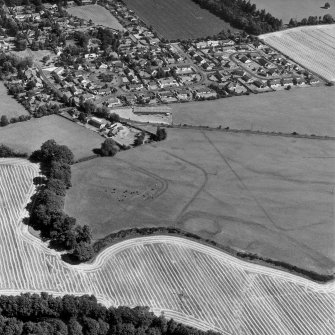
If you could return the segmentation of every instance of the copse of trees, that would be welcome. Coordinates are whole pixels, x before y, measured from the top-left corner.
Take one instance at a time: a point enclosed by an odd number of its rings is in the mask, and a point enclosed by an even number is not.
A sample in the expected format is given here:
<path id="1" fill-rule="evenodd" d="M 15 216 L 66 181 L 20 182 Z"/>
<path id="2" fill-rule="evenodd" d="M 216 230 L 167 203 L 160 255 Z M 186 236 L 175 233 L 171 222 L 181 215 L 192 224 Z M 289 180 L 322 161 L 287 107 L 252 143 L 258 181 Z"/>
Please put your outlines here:
<path id="1" fill-rule="evenodd" d="M 0 55 L 0 75 L 2 76 L 10 73 L 14 73 L 16 69 L 19 72 L 28 68 L 32 66 L 32 59 L 28 57 L 23 59 L 7 54 L 3 53 L 1 54 Z"/>
<path id="2" fill-rule="evenodd" d="M 0 126 L 3 127 L 8 125 L 9 123 L 8 117 L 6 115 L 2 115 L 0 119 Z"/>
<path id="3" fill-rule="evenodd" d="M 105 50 L 111 47 L 113 51 L 117 51 L 119 47 L 120 43 L 120 35 L 107 28 L 98 27 L 97 36 L 96 36 L 101 42 L 101 46 L 102 50 Z"/>
<path id="4" fill-rule="evenodd" d="M 157 129 L 155 139 L 157 141 L 161 141 L 166 139 L 167 137 L 166 129 L 165 128 L 157 127 Z"/>
<path id="5" fill-rule="evenodd" d="M 102 156 L 113 156 L 119 151 L 119 147 L 118 146 L 114 140 L 110 138 L 108 138 L 101 144 L 101 148 L 100 151 Z"/>
<path id="6" fill-rule="evenodd" d="M 0 334 L 25 335 L 31 334 L 38 335 L 142 335 L 148 334 L 163 335 L 214 335 L 219 334 L 211 331 L 204 332 L 164 318 L 163 316 L 157 316 L 150 312 L 149 307 L 138 307 L 132 308 L 120 306 L 107 308 L 97 302 L 97 299 L 93 296 L 86 295 L 79 297 L 68 295 L 61 297 L 54 297 L 46 293 L 41 293 L 41 295 L 25 293 L 18 296 L 0 296 Z"/>
<path id="7" fill-rule="evenodd" d="M 41 237 L 50 240 L 50 246 L 54 247 L 60 250 L 73 250 L 73 258 L 78 261 L 84 261 L 92 257 L 90 253 L 91 233 L 89 226 L 81 226 L 76 223 L 76 219 L 67 215 L 63 210 L 65 197 L 67 188 L 71 187 L 71 165 L 74 160 L 73 154 L 67 146 L 59 145 L 53 140 L 49 140 L 42 144 L 41 149 L 34 152 L 31 156 L 31 161 L 40 162 L 43 173 L 45 176 L 45 183 L 41 185 L 39 190 L 34 197 L 30 208 L 30 218 L 28 222 L 33 228 L 41 232 Z"/>
<path id="8" fill-rule="evenodd" d="M 59 112 L 59 105 L 55 104 L 46 104 L 39 106 L 33 113 L 34 117 L 38 118 L 49 115 L 58 114 Z"/>
<path id="9" fill-rule="evenodd" d="M 51 139 L 42 144 L 41 149 L 33 152 L 32 157 L 33 159 L 37 160 L 46 165 L 49 166 L 54 162 L 63 163 L 70 165 L 72 164 L 74 159 L 74 155 L 68 147 L 64 145 L 58 145 L 55 140 Z"/>

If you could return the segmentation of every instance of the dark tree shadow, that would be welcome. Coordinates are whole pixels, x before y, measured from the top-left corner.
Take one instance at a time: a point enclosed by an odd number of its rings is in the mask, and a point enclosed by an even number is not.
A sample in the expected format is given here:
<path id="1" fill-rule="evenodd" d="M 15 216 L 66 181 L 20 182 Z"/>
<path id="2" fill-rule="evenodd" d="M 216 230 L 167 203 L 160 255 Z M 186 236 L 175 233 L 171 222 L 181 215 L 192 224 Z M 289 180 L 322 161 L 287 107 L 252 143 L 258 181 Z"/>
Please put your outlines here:
<path id="1" fill-rule="evenodd" d="M 96 148 L 92 150 L 95 155 L 97 155 L 102 156 L 102 153 L 100 148 Z"/>
<path id="2" fill-rule="evenodd" d="M 76 259 L 71 253 L 61 254 L 61 259 L 65 262 L 66 262 L 72 265 L 77 265 L 81 263 L 81 262 Z"/>

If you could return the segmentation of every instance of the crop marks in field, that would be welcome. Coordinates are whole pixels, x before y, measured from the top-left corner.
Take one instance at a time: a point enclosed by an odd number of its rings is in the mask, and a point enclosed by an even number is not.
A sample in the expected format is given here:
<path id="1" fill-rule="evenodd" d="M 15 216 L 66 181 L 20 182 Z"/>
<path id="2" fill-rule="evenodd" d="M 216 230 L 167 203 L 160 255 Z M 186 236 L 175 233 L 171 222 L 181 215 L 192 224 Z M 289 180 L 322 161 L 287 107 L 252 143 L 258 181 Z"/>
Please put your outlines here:
<path id="1" fill-rule="evenodd" d="M 331 81 L 335 81 L 335 68 L 334 64 L 335 54 L 335 24 L 331 25 L 325 25 L 304 27 L 300 27 L 273 33 L 258 36 L 263 41 L 294 60 L 295 61 L 327 80 Z"/>
<path id="2" fill-rule="evenodd" d="M 57 295 L 68 294 L 95 294 L 99 301 L 107 305 L 148 305 L 157 313 L 163 312 L 166 316 L 187 324 L 204 329 L 212 328 L 225 334 L 314 335 L 332 335 L 335 331 L 334 307 L 335 289 L 334 283 L 321 285 L 287 273 L 242 261 L 217 250 L 198 243 L 180 238 L 164 236 L 143 237 L 125 241 L 108 248 L 98 256 L 94 263 L 71 266 L 61 261 L 57 253 L 49 249 L 38 239 L 29 234 L 26 226 L 22 225 L 21 220 L 25 205 L 33 192 L 32 179 L 38 175 L 38 167 L 23 160 L 0 160 L 0 194 L 2 201 L 0 209 L 0 294 L 14 294 L 27 291 L 33 292 L 44 291 Z"/>

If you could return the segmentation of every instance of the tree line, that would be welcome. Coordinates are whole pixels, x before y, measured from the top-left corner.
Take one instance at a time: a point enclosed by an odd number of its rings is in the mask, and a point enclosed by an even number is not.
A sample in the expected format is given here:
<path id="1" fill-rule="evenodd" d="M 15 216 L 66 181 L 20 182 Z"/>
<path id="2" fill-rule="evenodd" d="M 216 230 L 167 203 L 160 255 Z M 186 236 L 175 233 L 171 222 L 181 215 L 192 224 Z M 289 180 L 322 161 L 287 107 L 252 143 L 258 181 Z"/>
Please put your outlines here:
<path id="1" fill-rule="evenodd" d="M 176 235 L 200 242 L 220 249 L 238 258 L 243 259 L 260 262 L 264 264 L 269 265 L 286 270 L 318 282 L 325 283 L 335 279 L 335 274 L 322 274 L 309 270 L 303 269 L 288 263 L 268 258 L 265 258 L 259 255 L 251 253 L 238 251 L 228 246 L 223 245 L 214 241 L 175 227 L 166 227 L 130 228 L 113 233 L 95 242 L 93 246 L 94 253 L 97 254 L 101 251 L 109 246 L 125 239 L 133 238 L 142 236 L 159 235 Z"/>
<path id="2" fill-rule="evenodd" d="M 17 117 L 13 117 L 9 119 L 8 119 L 7 115 L 2 115 L 0 119 L 0 127 L 3 127 L 9 125 L 10 123 L 14 123 L 27 121 L 31 119 L 31 116 L 29 115 L 21 115 Z"/>
<path id="3" fill-rule="evenodd" d="M 71 165 L 74 159 L 73 154 L 67 146 L 63 145 L 59 145 L 53 140 L 49 140 L 42 144 L 41 149 L 33 152 L 30 159 L 35 162 L 40 162 L 42 172 L 45 177 L 43 180 L 39 179 L 39 187 L 38 192 L 34 195 L 31 203 L 28 207 L 30 213 L 30 217 L 26 222 L 35 229 L 39 230 L 42 238 L 50 241 L 50 246 L 59 250 L 67 250 L 72 251 L 71 256 L 78 261 L 85 261 L 91 258 L 93 254 L 91 244 L 91 229 L 86 225 L 82 226 L 77 224 L 76 219 L 67 215 L 63 210 L 65 197 L 67 189 L 71 186 Z"/>
<path id="4" fill-rule="evenodd" d="M 0 333 L 8 335 L 112 335 L 215 335 L 220 334 L 213 331 L 209 331 L 205 332 L 176 322 L 173 319 L 167 320 L 163 315 L 157 316 L 150 312 L 149 307 L 138 307 L 132 308 L 120 306 L 121 307 L 106 307 L 98 303 L 94 296 L 85 295 L 80 297 L 76 297 L 72 295 L 66 295 L 62 297 L 54 297 L 46 293 L 36 294 L 25 293 L 18 296 L 0 296 Z"/>
<path id="5" fill-rule="evenodd" d="M 282 20 L 276 18 L 264 10 L 257 10 L 256 5 L 249 2 L 251 1 L 241 0 L 220 0 L 216 1 L 210 0 L 192 0 L 192 1 L 219 17 L 225 21 L 230 23 L 233 27 L 243 30 L 250 34 L 256 35 L 276 31 L 282 28 Z"/>
<path id="6" fill-rule="evenodd" d="M 0 158 L 8 158 L 13 157 L 22 158 L 26 158 L 29 156 L 25 153 L 23 153 L 16 151 L 5 145 L 0 144 Z"/>
<path id="7" fill-rule="evenodd" d="M 308 18 L 304 18 L 300 21 L 299 21 L 295 19 L 291 18 L 289 22 L 289 26 L 290 28 L 294 27 L 310 25 L 326 24 L 330 24 L 335 22 L 331 14 L 325 14 L 323 17 L 319 16 L 320 17 L 314 16 L 309 16 Z"/>

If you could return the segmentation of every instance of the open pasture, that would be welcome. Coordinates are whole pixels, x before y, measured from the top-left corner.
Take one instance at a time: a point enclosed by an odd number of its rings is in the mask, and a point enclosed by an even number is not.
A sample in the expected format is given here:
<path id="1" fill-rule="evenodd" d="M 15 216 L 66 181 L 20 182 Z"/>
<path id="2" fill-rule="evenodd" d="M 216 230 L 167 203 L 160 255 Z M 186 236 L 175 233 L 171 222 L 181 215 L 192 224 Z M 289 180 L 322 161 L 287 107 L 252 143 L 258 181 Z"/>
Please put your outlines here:
<path id="1" fill-rule="evenodd" d="M 297 89 L 286 91 L 286 90 L 268 93 L 222 99 L 204 102 L 193 102 L 185 104 L 175 104 L 172 111 L 174 124 L 187 124 L 199 126 L 200 125 L 215 127 L 219 126 L 245 130 L 257 130 L 261 131 L 291 133 L 295 131 L 300 134 L 309 134 L 335 136 L 335 116 L 330 106 L 335 106 L 335 87 L 312 87 Z"/>
<path id="2" fill-rule="evenodd" d="M 125 0 L 126 5 L 131 9 L 135 11 L 136 15 L 145 22 L 148 26 L 152 26 L 159 35 L 164 38 L 169 40 L 186 39 L 193 39 L 203 37 L 212 36 L 224 30 L 236 31 L 236 29 L 232 27 L 227 23 L 191 1 L 192 0 L 168 0 Z"/>
<path id="3" fill-rule="evenodd" d="M 108 10 L 101 6 L 97 5 L 87 5 L 83 6 L 72 7 L 68 9 L 67 8 L 67 12 L 72 15 L 87 21 L 91 20 L 96 25 L 100 25 L 108 27 L 113 29 L 122 31 L 124 28 L 119 22 Z"/>
<path id="4" fill-rule="evenodd" d="M 335 18 L 335 0 L 271 0 L 253 0 L 250 2 L 256 4 L 258 10 L 264 9 L 271 14 L 276 17 L 283 20 L 284 24 L 289 22 L 291 18 L 299 20 L 313 16 L 322 17 L 326 14 L 330 14 Z M 330 2 L 331 8 L 327 10 L 323 8 L 323 7 L 326 2 Z"/>
<path id="5" fill-rule="evenodd" d="M 184 162 L 171 159 L 165 154 L 155 150 L 154 157 L 148 154 L 148 149 L 142 154 L 132 149 L 129 154 L 125 152 L 113 158 L 100 158 L 76 164 L 72 168 L 72 182 L 73 186 L 67 193 L 65 207 L 65 211 L 78 219 L 80 223 L 89 225 L 92 229 L 94 239 L 100 239 L 111 233 L 124 229 L 135 227 L 171 226 L 175 224 L 176 213 L 180 212 L 189 199 L 185 198 L 185 193 L 193 194 L 198 187 L 201 174 L 197 169 Z M 176 174 L 176 170 L 182 172 Z M 140 159 L 141 163 L 136 162 Z"/>
<path id="6" fill-rule="evenodd" d="M 329 81 L 335 82 L 335 70 L 334 66 L 335 52 L 335 24 L 325 25 L 301 27 L 286 30 L 258 36 L 259 38 L 282 53 L 288 56 L 295 61 L 300 64 Z"/>
<path id="7" fill-rule="evenodd" d="M 60 144 L 67 145 L 73 152 L 76 160 L 94 155 L 93 149 L 99 148 L 103 140 L 101 136 L 57 115 L 52 115 L 36 119 L 32 119 L 29 121 L 9 125 L 0 129 L 0 143 L 8 146 L 16 150 L 30 154 L 35 150 L 39 149 L 42 143 L 49 139 L 53 139 Z"/>
<path id="8" fill-rule="evenodd" d="M 29 115 L 29 114 L 23 106 L 15 100 L 12 96 L 8 95 L 7 90 L 7 89 L 2 81 L 0 81 L 0 118 L 2 114 L 7 116 L 9 120 L 13 117 L 17 117 L 21 115 Z"/>
<path id="9" fill-rule="evenodd" d="M 65 209 L 68 214 L 77 217 L 79 223 L 91 225 L 96 239 L 116 231 L 133 227 L 174 226 L 231 247 L 290 263 L 299 267 L 322 273 L 333 273 L 335 269 L 335 232 L 333 228 L 333 185 L 335 178 L 334 166 L 335 148 L 333 141 L 306 140 L 293 138 L 222 133 L 215 131 L 178 130 L 168 129 L 168 140 L 119 153 L 114 158 L 101 158 L 73 165 L 72 172 L 73 187 L 67 193 Z"/>
<path id="10" fill-rule="evenodd" d="M 146 237 L 125 241 L 108 248 L 99 255 L 92 264 L 72 266 L 62 262 L 58 253 L 46 248 L 39 239 L 29 234 L 27 226 L 23 226 L 20 220 L 24 214 L 24 208 L 34 190 L 32 179 L 39 174 L 38 167 L 23 160 L 1 159 L 0 164 L 0 193 L 2 204 L 0 208 L 0 294 L 17 294 L 21 292 L 46 292 L 57 295 L 72 294 L 94 294 L 104 305 L 149 306 L 154 312 L 202 329 L 214 329 L 224 334 L 236 335 L 240 334 L 297 335 L 333 335 L 335 330 L 333 304 L 335 296 L 335 283 L 318 284 L 287 273 L 242 261 L 215 249 L 181 238 L 164 236 Z"/>

